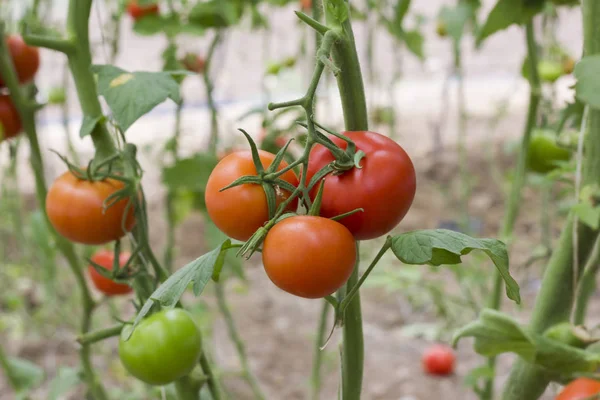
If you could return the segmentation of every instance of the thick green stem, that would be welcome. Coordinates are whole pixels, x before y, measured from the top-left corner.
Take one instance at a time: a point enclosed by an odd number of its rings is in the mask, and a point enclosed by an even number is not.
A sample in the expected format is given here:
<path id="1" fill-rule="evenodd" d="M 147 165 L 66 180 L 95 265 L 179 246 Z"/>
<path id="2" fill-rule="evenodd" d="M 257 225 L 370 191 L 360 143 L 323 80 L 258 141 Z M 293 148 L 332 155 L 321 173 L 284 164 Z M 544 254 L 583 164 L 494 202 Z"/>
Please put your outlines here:
<path id="1" fill-rule="evenodd" d="M 328 316 L 331 305 L 327 301 L 323 301 L 315 340 L 314 345 L 313 362 L 311 378 L 311 385 L 310 400 L 319 400 L 320 396 L 321 382 L 321 369 L 323 357 L 323 351 L 321 348 L 324 342 Z"/>
<path id="2" fill-rule="evenodd" d="M 231 312 L 227 303 L 223 285 L 220 281 L 215 284 L 216 297 L 219 309 L 225 320 L 229 337 L 234 344 L 241 364 L 243 376 L 250 386 L 254 395 L 254 398 L 258 400 L 263 400 L 266 398 L 261 389 L 257 379 L 252 372 L 248 360 L 244 344 L 240 336 Z"/>
<path id="3" fill-rule="evenodd" d="M 575 295 L 574 290 L 574 277 L 573 258 L 575 250 L 579 260 L 587 260 L 597 234 L 582 224 L 578 225 L 576 251 L 573 241 L 573 231 L 574 218 L 571 214 L 544 275 L 541 288 L 534 307 L 529 328 L 534 332 L 541 333 L 551 326 L 569 319 Z M 503 400 L 531 400 L 539 398 L 546 388 L 551 378 L 542 370 L 519 359 L 513 367 L 503 395 Z M 600 111 L 590 109 L 587 122 L 588 132 L 585 145 L 586 152 L 583 167 L 583 185 L 600 184 Z M 593 0 L 583 0 L 584 47 L 586 56 L 600 54 L 600 3 Z M 584 265 L 578 265 L 578 276 Z"/>
<path id="4" fill-rule="evenodd" d="M 518 215 L 521 202 L 522 190 L 524 186 L 526 178 L 526 174 L 527 154 L 531 137 L 531 133 L 536 124 L 537 113 L 541 95 L 541 89 L 539 76 L 537 68 L 537 52 L 533 20 L 526 25 L 526 40 L 528 52 L 530 81 L 530 94 L 527 118 L 516 169 L 499 237 L 510 245 L 511 238 Z M 501 303 L 503 283 L 502 278 L 499 273 L 495 270 L 492 293 L 489 302 L 488 307 L 494 309 L 500 309 Z M 486 381 L 482 397 L 482 400 L 489 400 L 493 398 L 494 380 L 494 376 Z M 489 366 L 494 370 L 496 357 L 491 357 L 488 362 Z"/>

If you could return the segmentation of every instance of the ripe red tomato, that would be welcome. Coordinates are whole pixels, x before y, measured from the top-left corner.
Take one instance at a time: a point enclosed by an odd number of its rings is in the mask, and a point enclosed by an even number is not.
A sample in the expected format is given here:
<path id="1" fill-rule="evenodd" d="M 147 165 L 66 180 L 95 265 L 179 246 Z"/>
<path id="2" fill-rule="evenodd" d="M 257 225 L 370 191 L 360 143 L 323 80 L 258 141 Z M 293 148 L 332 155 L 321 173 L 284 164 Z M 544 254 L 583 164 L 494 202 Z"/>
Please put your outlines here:
<path id="1" fill-rule="evenodd" d="M 432 375 L 451 375 L 454 371 L 455 358 L 454 351 L 450 347 L 443 345 L 437 344 L 428 348 L 422 356 L 422 363 L 425 372 Z"/>
<path id="2" fill-rule="evenodd" d="M 212 220 L 219 229 L 232 238 L 243 241 L 248 240 L 254 232 L 269 220 L 267 200 L 263 188 L 259 185 L 247 184 L 231 188 L 221 192 L 219 191 L 242 176 L 256 175 L 257 171 L 253 163 L 250 151 L 239 151 L 228 155 L 220 161 L 212 172 L 207 183 L 205 194 L 206 207 Z M 260 161 L 265 169 L 269 167 L 275 158 L 274 154 L 259 150 Z M 293 171 L 289 171 L 279 177 L 295 186 L 299 183 L 297 178 Z M 290 193 L 283 190 L 277 190 L 277 206 L 289 197 Z M 289 211 L 295 211 L 297 207 L 297 199 L 293 199 L 288 208 Z M 282 161 L 277 169 L 280 170 L 287 166 L 286 162 Z"/>
<path id="3" fill-rule="evenodd" d="M 596 394 L 600 394 L 600 382 L 592 379 L 586 378 L 579 378 L 566 385 L 556 398 L 556 400 L 581 400 L 586 399 Z"/>
<path id="4" fill-rule="evenodd" d="M 159 11 L 159 7 L 157 3 L 140 6 L 136 0 L 131 0 L 127 5 L 127 11 L 130 16 L 136 21 L 148 15 L 158 15 Z"/>
<path id="5" fill-rule="evenodd" d="M 101 275 L 91 264 L 88 268 L 89 275 L 95 287 L 101 292 L 108 296 L 120 295 L 129 293 L 133 290 L 129 285 L 118 283 Z M 114 252 L 107 250 L 100 250 L 91 257 L 91 261 L 105 268 L 109 271 L 113 269 L 114 263 Z M 119 263 L 122 268 L 126 264 L 131 254 L 123 251 L 119 256 Z"/>
<path id="6" fill-rule="evenodd" d="M 73 242 L 91 245 L 100 245 L 119 239 L 132 229 L 135 222 L 133 206 L 129 207 L 125 225 L 126 232 L 123 230 L 122 221 L 127 208 L 128 200 L 122 199 L 104 211 L 103 202 L 111 195 L 125 186 L 122 182 L 108 178 L 101 181 L 91 181 L 79 179 L 72 172 L 68 171 L 55 180 L 48 192 L 46 203 L 46 209 L 50 221 L 56 231 Z"/>
<path id="7" fill-rule="evenodd" d="M 119 344 L 119 358 L 127 370 L 134 376 L 142 381 L 152 385 L 164 385 L 172 382 L 190 373 L 197 363 L 202 352 L 202 342 L 200 330 L 189 313 L 181 309 L 171 309 L 156 313 L 145 319 L 138 325 L 128 340 L 124 340 L 124 336 L 131 327 L 124 328 Z"/>
<path id="8" fill-rule="evenodd" d="M 389 138 L 374 132 L 358 131 L 356 132 L 344 132 L 356 145 L 358 149 L 363 151 L 366 155 L 361 161 L 362 168 L 354 168 L 339 175 L 330 174 L 325 179 L 321 210 L 321 215 L 329 219 L 362 207 L 365 212 L 358 212 L 339 221 L 347 227 L 357 240 L 368 240 L 384 235 L 398 225 L 410 208 L 416 191 L 416 179 L 415 170 L 411 160 L 403 148 Z M 322 168 L 335 160 L 329 149 L 317 144 L 311 151 L 307 173 L 308 181 Z M 341 148 L 346 148 L 346 142 L 333 136 L 332 139 Z M 311 195 L 316 195 L 317 186 Z"/>
<path id="9" fill-rule="evenodd" d="M 311 10 L 312 6 L 312 0 L 300 0 L 301 9 L 304 11 L 308 11 Z"/>
<path id="10" fill-rule="evenodd" d="M 9 35 L 6 39 L 6 43 L 20 83 L 26 83 L 33 79 L 36 74 L 40 64 L 39 49 L 36 47 L 28 46 L 19 35 Z M 0 86 L 5 86 L 1 76 L 0 75 Z"/>
<path id="11" fill-rule="evenodd" d="M 356 252 L 354 238 L 347 228 L 335 221 L 321 217 L 313 216 L 294 216 L 283 220 L 277 224 L 270 230 L 265 239 L 262 253 L 262 257 L 265 270 L 272 282 L 281 289 L 294 295 L 306 298 L 321 298 L 333 293 L 345 283 L 352 273 L 356 260 Z"/>
<path id="12" fill-rule="evenodd" d="M 188 54 L 183 58 L 182 63 L 187 70 L 191 72 L 194 72 L 198 74 L 203 74 L 205 67 L 205 60 L 200 55 L 194 54 Z"/>
<path id="13" fill-rule="evenodd" d="M 22 129 L 22 122 L 20 116 L 11 99 L 8 95 L 0 95 L 0 141 L 16 136 Z"/>

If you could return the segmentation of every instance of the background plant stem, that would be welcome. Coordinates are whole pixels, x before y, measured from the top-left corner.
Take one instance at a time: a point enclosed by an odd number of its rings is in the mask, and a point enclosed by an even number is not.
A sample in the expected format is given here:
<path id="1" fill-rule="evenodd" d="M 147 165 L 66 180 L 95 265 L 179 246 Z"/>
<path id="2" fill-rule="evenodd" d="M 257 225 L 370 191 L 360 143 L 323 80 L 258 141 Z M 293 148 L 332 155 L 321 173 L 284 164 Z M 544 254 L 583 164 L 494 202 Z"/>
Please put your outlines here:
<path id="1" fill-rule="evenodd" d="M 327 301 L 323 300 L 316 337 L 314 343 L 314 350 L 312 371 L 311 378 L 311 391 L 310 398 L 313 400 L 319 400 L 320 396 L 321 382 L 321 369 L 323 357 L 323 350 L 320 350 L 324 343 L 329 311 L 331 306 Z"/>

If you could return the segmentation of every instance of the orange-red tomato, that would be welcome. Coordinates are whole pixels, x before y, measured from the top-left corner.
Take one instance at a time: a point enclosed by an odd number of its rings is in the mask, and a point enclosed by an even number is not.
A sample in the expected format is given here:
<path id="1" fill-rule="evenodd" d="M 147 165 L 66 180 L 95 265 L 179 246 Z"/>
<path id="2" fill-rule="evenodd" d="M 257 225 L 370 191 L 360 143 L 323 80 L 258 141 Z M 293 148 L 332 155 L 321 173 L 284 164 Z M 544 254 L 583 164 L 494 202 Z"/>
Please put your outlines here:
<path id="1" fill-rule="evenodd" d="M 312 0 L 300 0 L 301 9 L 304 11 L 307 11 L 311 9 L 312 7 Z"/>
<path id="2" fill-rule="evenodd" d="M 265 270 L 272 282 L 281 289 L 294 295 L 306 298 L 321 298 L 333 293 L 345 283 L 352 273 L 356 260 L 356 251 L 354 238 L 347 228 L 335 221 L 321 217 L 313 216 L 294 216 L 283 220 L 277 224 L 270 230 L 265 239 L 262 253 L 262 257 Z"/>
<path id="3" fill-rule="evenodd" d="M 40 64 L 39 49 L 36 47 L 28 46 L 19 35 L 9 35 L 6 39 L 6 43 L 15 69 L 20 83 L 26 83 L 33 79 L 36 74 Z M 0 86 L 5 85 L 0 75 Z"/>
<path id="4" fill-rule="evenodd" d="M 127 5 L 127 11 L 130 16 L 136 21 L 148 15 L 157 15 L 159 12 L 159 7 L 157 3 L 146 5 L 139 5 L 136 0 L 131 0 Z"/>
<path id="5" fill-rule="evenodd" d="M 239 151 L 228 155 L 220 161 L 212 172 L 207 183 L 205 195 L 206 206 L 211 219 L 219 229 L 232 238 L 243 241 L 248 240 L 256 230 L 266 223 L 269 219 L 266 195 L 262 186 L 254 184 L 246 184 L 234 187 L 221 192 L 220 189 L 224 188 L 242 176 L 257 175 L 250 151 Z M 259 156 L 262 164 L 265 169 L 269 167 L 275 158 L 274 154 L 259 150 Z M 293 171 L 287 171 L 280 178 L 295 186 L 299 185 L 298 180 Z M 284 190 L 277 190 L 277 206 L 289 197 L 290 193 Z M 297 198 L 289 204 L 288 211 L 295 211 L 297 207 Z M 282 161 L 278 167 L 278 171 L 287 166 L 286 162 Z"/>
<path id="6" fill-rule="evenodd" d="M 182 63 L 188 71 L 193 72 L 200 74 L 204 73 L 205 65 L 205 60 L 200 55 L 194 54 L 188 54 L 183 58 Z"/>
<path id="7" fill-rule="evenodd" d="M 8 95 L 0 95 L 0 141 L 16 136 L 22 129 L 22 122 L 20 116 L 11 99 Z"/>
<path id="8" fill-rule="evenodd" d="M 105 211 L 103 202 L 111 195 L 125 186 L 122 182 L 108 178 L 101 181 L 91 181 L 79 179 L 72 172 L 68 171 L 55 180 L 48 192 L 46 203 L 46 210 L 51 223 L 58 233 L 74 242 L 90 245 L 100 245 L 119 239 L 132 229 L 135 222 L 133 206 L 127 207 L 128 199 L 123 199 L 117 202 Z M 127 210 L 127 216 L 124 226 L 122 221 Z"/>
<path id="9" fill-rule="evenodd" d="M 574 380 L 564 387 L 563 389 L 556 398 L 556 400 L 581 400 L 586 399 L 596 394 L 600 394 L 600 382 L 592 379 L 586 378 L 579 378 Z"/>
<path id="10" fill-rule="evenodd" d="M 89 275 L 95 287 L 101 292 L 109 296 L 121 295 L 130 293 L 132 289 L 129 285 L 116 282 L 101 275 L 91 264 L 88 268 Z M 110 271 L 114 266 L 114 252 L 107 250 L 100 250 L 91 257 L 91 261 L 105 268 Z M 122 268 L 126 264 L 131 254 L 126 252 L 119 253 L 119 264 Z"/>
<path id="11" fill-rule="evenodd" d="M 321 210 L 321 215 L 328 219 L 361 208 L 365 210 L 343 218 L 339 221 L 349 229 L 357 240 L 368 240 L 384 235 L 397 226 L 409 210 L 416 192 L 416 178 L 414 166 L 410 158 L 400 145 L 391 139 L 378 133 L 365 131 L 344 132 L 356 145 L 358 150 L 362 150 L 367 155 L 360 161 L 361 168 L 354 168 L 341 174 L 329 174 L 325 179 Z M 330 151 L 322 145 L 315 145 L 310 154 L 307 175 L 308 181 L 323 167 L 335 160 Z M 348 146 L 346 142 L 336 137 L 330 139 L 344 150 Z M 318 188 L 318 184 L 311 194 L 314 198 Z"/>
<path id="12" fill-rule="evenodd" d="M 455 358 L 454 351 L 450 347 L 440 344 L 436 344 L 426 350 L 422 357 L 422 362 L 424 370 L 429 374 L 436 375 L 451 375 L 454 371 Z"/>

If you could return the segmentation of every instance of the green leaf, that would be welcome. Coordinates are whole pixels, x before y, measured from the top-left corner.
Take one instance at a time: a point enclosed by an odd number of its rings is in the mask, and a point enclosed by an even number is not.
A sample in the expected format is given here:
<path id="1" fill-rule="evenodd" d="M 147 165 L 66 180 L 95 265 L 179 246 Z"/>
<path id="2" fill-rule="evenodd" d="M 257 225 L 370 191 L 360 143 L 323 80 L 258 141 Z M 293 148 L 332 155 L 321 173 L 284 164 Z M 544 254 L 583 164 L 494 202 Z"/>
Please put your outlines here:
<path id="1" fill-rule="evenodd" d="M 227 250 L 231 247 L 231 241 L 228 239 L 216 248 L 191 262 L 177 271 L 172 275 L 155 290 L 139 312 L 134 322 L 133 327 L 125 335 L 126 340 L 130 337 L 132 332 L 139 323 L 149 312 L 156 301 L 163 307 L 170 308 L 175 306 L 189 285 L 193 282 L 193 291 L 196 296 L 199 296 L 208 282 L 212 277 L 215 266 L 222 262 L 221 253 Z"/>
<path id="2" fill-rule="evenodd" d="M 402 23 L 409 9 L 411 4 L 411 0 L 399 0 L 396 5 L 394 12 L 394 23 L 399 26 L 402 26 Z"/>
<path id="3" fill-rule="evenodd" d="M 576 98 L 596 109 L 600 109 L 600 82 L 598 79 L 598 73 L 600 70 L 600 55 L 585 56 L 581 61 L 576 64 L 574 72 L 577 81 L 575 86 Z"/>
<path id="4" fill-rule="evenodd" d="M 103 115 L 94 118 L 90 116 L 86 115 L 85 115 L 83 119 L 79 134 L 81 138 L 83 138 L 91 134 L 99 123 L 105 118 Z"/>
<path id="5" fill-rule="evenodd" d="M 597 230 L 600 226 L 600 207 L 596 206 L 596 207 L 589 203 L 578 203 L 572 207 L 573 212 L 579 219 L 582 222 L 591 228 Z"/>
<path id="6" fill-rule="evenodd" d="M 237 24 L 242 16 L 243 8 L 243 3 L 238 1 L 210 0 L 211 1 L 198 2 L 192 9 L 188 18 L 189 22 L 204 28 L 221 28 Z"/>
<path id="7" fill-rule="evenodd" d="M 172 76 L 173 72 L 129 72 L 111 65 L 94 65 L 91 70 L 98 75 L 98 91 L 105 99 L 112 111 L 113 117 L 125 132 L 135 121 L 169 98 L 177 103 L 181 102 L 179 84 Z"/>
<path id="8" fill-rule="evenodd" d="M 50 391 L 48 395 L 48 400 L 58 400 L 64 398 L 64 395 L 72 389 L 81 382 L 80 371 L 76 369 L 67 367 L 60 367 L 56 376 L 50 384 Z"/>
<path id="9" fill-rule="evenodd" d="M 177 160 L 175 164 L 169 167 L 163 168 L 162 180 L 167 187 L 172 190 L 184 189 L 194 191 L 204 192 L 208 179 L 212 171 L 218 162 L 217 158 L 213 155 L 200 153 L 190 158 Z"/>
<path id="10" fill-rule="evenodd" d="M 544 0 L 498 0 L 495 6 L 490 13 L 484 25 L 477 35 L 476 44 L 478 46 L 488 37 L 497 32 L 505 29 L 514 24 L 523 24 L 532 19 L 534 15 L 542 11 L 544 6 Z"/>
<path id="11" fill-rule="evenodd" d="M 461 233 L 443 229 L 423 230 L 405 233 L 392 238 L 392 250 L 398 259 L 404 263 L 416 265 L 425 264 L 435 266 L 461 264 L 461 256 L 469 254 L 473 250 L 483 250 L 493 262 L 505 282 L 507 296 L 514 301 L 519 304 L 520 300 L 519 286 L 509 273 L 509 260 L 505 243 L 495 239 L 476 239 Z"/>
<path id="12" fill-rule="evenodd" d="M 473 17 L 474 13 L 472 6 L 468 3 L 460 3 L 454 7 L 445 6 L 440 10 L 439 19 L 445 26 L 448 33 L 456 42 L 460 41 L 464 31 L 465 26 L 468 20 Z"/>
<path id="13" fill-rule="evenodd" d="M 204 213 L 205 217 L 204 222 L 205 220 L 205 239 L 208 246 L 213 247 L 227 239 L 227 236 L 220 230 L 216 226 L 211 220 L 207 213 Z M 244 272 L 242 258 L 238 257 L 232 252 L 224 252 L 222 253 L 225 257 L 223 261 L 228 267 L 227 271 L 231 271 L 236 277 L 243 281 L 247 280 Z M 213 275 L 213 280 L 219 280 L 221 271 L 220 269 L 215 268 L 215 272 Z"/>
<path id="14" fill-rule="evenodd" d="M 410 31 L 406 31 L 403 35 L 403 39 L 406 44 L 408 49 L 417 57 L 422 60 L 424 59 L 424 50 L 423 52 L 424 39 L 423 35 L 417 30 Z"/>
<path id="15" fill-rule="evenodd" d="M 25 359 L 14 357 L 8 357 L 8 362 L 10 365 L 10 370 L 13 377 L 16 382 L 18 391 L 28 391 L 40 385 L 44 378 L 44 370 L 37 365 Z"/>
<path id="16" fill-rule="evenodd" d="M 515 353 L 528 362 L 542 367 L 550 371 L 562 374 L 580 372 L 594 372 L 600 365 L 600 355 L 569 346 L 549 338 L 531 332 L 526 328 L 522 327 L 508 315 L 489 309 L 484 309 L 478 320 L 473 322 L 456 332 L 453 341 L 455 345 L 463 337 L 471 337 L 475 339 L 474 347 L 476 352 L 486 357 L 490 357 L 509 352 Z"/>
<path id="17" fill-rule="evenodd" d="M 344 0 L 328 0 L 326 4 L 326 12 L 332 16 L 336 21 L 340 25 L 344 23 L 348 18 L 348 6 Z"/>

